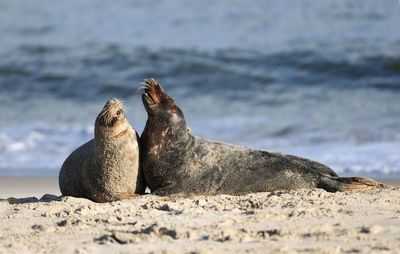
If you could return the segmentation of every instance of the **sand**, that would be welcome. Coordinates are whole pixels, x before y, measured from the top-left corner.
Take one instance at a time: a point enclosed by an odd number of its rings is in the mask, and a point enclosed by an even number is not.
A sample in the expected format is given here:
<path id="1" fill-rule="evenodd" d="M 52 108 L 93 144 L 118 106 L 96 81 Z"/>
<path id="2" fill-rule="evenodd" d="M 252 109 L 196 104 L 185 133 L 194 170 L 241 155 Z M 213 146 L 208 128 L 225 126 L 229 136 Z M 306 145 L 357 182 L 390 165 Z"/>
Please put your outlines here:
<path id="1" fill-rule="evenodd" d="M 346 192 L 332 193 L 319 189 L 258 193 L 241 196 L 220 195 L 216 196 L 185 198 L 170 200 L 152 195 L 145 195 L 135 199 L 102 204 L 92 202 L 85 199 L 59 196 L 56 179 L 22 179 L 0 178 L 0 253 L 246 253 L 400 253 L 400 187 L 355 193 Z"/>

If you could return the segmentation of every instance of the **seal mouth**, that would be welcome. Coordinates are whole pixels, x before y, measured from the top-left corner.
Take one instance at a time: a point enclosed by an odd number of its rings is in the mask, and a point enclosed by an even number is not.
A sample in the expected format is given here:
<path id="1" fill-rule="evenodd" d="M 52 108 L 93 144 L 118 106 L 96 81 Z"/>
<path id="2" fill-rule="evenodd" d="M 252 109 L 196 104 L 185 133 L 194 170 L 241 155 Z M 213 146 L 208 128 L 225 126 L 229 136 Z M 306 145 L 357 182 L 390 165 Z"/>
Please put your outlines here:
<path id="1" fill-rule="evenodd" d="M 151 89 L 149 87 L 145 87 L 145 90 L 144 95 L 146 100 L 149 105 L 154 105 L 155 103 L 155 101 L 151 93 Z M 146 86 L 148 86 L 147 83 Z"/>
<path id="2" fill-rule="evenodd" d="M 107 125 L 107 126 L 111 127 L 116 123 L 119 118 L 122 113 L 123 115 L 123 110 L 121 109 L 119 110 L 113 115 L 111 119 Z"/>
<path id="3" fill-rule="evenodd" d="M 124 113 L 123 107 L 124 109 L 124 107 L 121 101 L 117 99 L 114 98 L 110 98 L 112 99 L 108 100 L 103 109 L 98 116 L 97 120 L 98 119 L 100 123 L 107 127 L 111 127 L 115 125 Z"/>
<path id="4" fill-rule="evenodd" d="M 155 110 L 164 111 L 169 111 L 172 113 L 176 113 L 176 108 L 174 100 L 170 97 L 168 95 L 164 90 L 160 84 L 153 78 L 148 78 L 150 79 L 146 79 L 143 85 L 144 92 L 142 95 L 142 100 L 144 105 L 147 112 L 151 112 Z"/>
<path id="5" fill-rule="evenodd" d="M 146 80 L 145 79 L 144 86 L 140 88 L 143 88 L 144 90 L 144 94 L 143 92 L 144 99 L 148 105 L 153 105 L 158 104 L 160 100 L 160 96 L 162 95 L 162 89 L 158 82 L 155 79 L 151 78 L 150 78 Z"/>

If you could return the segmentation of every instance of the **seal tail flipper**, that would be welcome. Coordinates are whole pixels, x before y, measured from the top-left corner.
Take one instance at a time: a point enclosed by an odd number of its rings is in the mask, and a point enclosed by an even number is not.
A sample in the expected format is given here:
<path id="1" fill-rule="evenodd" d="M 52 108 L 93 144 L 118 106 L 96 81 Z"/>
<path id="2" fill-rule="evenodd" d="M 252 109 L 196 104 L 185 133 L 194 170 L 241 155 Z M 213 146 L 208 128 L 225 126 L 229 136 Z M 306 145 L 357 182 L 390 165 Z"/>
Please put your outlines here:
<path id="1" fill-rule="evenodd" d="M 376 189 L 386 189 L 391 187 L 384 184 L 376 181 L 372 179 L 363 177 L 335 177 L 323 176 L 320 184 L 316 187 L 322 188 L 326 190 L 331 192 L 342 191 L 362 191 Z"/>

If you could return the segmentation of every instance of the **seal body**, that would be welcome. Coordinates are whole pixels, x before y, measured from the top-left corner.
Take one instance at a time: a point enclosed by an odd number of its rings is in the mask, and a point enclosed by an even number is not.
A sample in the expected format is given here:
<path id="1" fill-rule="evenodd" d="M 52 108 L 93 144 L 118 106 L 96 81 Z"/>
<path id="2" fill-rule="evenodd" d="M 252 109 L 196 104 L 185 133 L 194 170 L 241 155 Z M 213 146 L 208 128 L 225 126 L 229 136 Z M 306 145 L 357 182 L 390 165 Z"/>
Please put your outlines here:
<path id="1" fill-rule="evenodd" d="M 173 99 L 169 97 L 158 82 L 153 79 L 148 79 L 145 85 L 145 91 L 142 96 L 143 103 L 148 114 L 148 119 L 141 137 L 142 167 L 145 179 L 149 187 L 154 194 L 165 195 L 175 194 L 184 196 L 197 195 L 211 195 L 223 193 L 237 195 L 255 192 L 271 191 L 279 189 L 286 190 L 304 188 L 322 188 L 329 191 L 357 190 L 375 188 L 381 184 L 370 179 L 357 177 L 349 178 L 341 178 L 330 168 L 320 163 L 300 157 L 269 151 L 257 150 L 225 143 L 207 140 L 190 134 L 186 126 L 184 115 Z"/>
<path id="2" fill-rule="evenodd" d="M 123 111 L 123 104 L 117 99 L 113 98 L 108 100 L 103 109 L 98 116 L 95 123 L 95 137 L 91 140 L 78 148 L 70 154 L 63 164 L 59 174 L 59 184 L 61 192 L 64 195 L 87 198 L 97 202 L 108 202 L 127 198 L 131 198 L 144 191 L 145 185 L 139 163 L 139 138 L 136 132 L 129 123 L 126 118 Z"/>

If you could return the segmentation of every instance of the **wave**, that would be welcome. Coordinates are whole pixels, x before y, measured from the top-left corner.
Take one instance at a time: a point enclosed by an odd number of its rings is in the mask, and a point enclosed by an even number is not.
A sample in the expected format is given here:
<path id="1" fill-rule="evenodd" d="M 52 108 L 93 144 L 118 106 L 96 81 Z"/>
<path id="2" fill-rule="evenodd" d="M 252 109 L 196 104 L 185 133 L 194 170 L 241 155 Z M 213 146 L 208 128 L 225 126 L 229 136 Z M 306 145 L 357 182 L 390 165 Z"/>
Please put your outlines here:
<path id="1" fill-rule="evenodd" d="M 124 49 L 115 45 L 98 49 L 88 49 L 86 54 L 74 54 L 67 50 L 56 50 L 51 47 L 42 46 L 30 47 L 24 46 L 18 50 L 18 60 L 13 56 L 2 56 L 0 63 L 0 81 L 2 85 L 2 91 L 12 95 L 17 93 L 21 96 L 27 97 L 41 95 L 62 98 L 81 99 L 94 98 L 108 94 L 115 94 L 130 97 L 138 94 L 137 88 L 141 80 L 148 77 L 156 77 L 166 82 L 171 88 L 190 90 L 191 93 L 222 92 L 227 88 L 231 91 L 239 92 L 251 89 L 259 90 L 271 85 L 279 86 L 283 89 L 295 86 L 323 86 L 330 89 L 354 89 L 365 88 L 390 90 L 396 92 L 400 91 L 400 57 L 368 56 L 361 56 L 354 60 L 349 59 L 345 56 L 336 56 L 324 55 L 319 52 L 301 51 L 280 52 L 273 54 L 267 54 L 256 51 L 243 51 L 231 49 L 210 52 L 195 50 L 172 49 L 154 50 L 143 48 Z M 80 92 L 85 89 L 85 93 Z"/>
<path id="2" fill-rule="evenodd" d="M 27 125 L 10 128 L 4 128 L 0 129 L 0 169 L 9 170 L 8 174 L 19 174 L 18 170 L 22 168 L 31 169 L 31 174 L 35 175 L 35 171 L 49 170 L 53 171 L 60 168 L 63 161 L 71 151 L 81 145 L 84 140 L 89 141 L 93 135 L 93 128 L 87 127 L 83 128 L 76 126 L 56 126 L 58 127 L 42 124 L 33 125 L 29 124 Z"/>
<path id="3" fill-rule="evenodd" d="M 349 133 L 315 132 L 303 132 L 292 126 L 279 130 L 274 133 L 262 132 L 246 128 L 249 122 L 258 120 L 249 118 L 245 119 L 232 118 L 234 119 L 222 119 L 200 124 L 196 123 L 191 125 L 193 134 L 207 138 L 236 144 L 258 149 L 270 150 L 292 154 L 316 160 L 326 164 L 335 169 L 338 173 L 347 175 L 354 174 L 369 176 L 389 177 L 400 174 L 400 169 L 396 166 L 400 165 L 400 155 L 396 152 L 400 150 L 400 133 L 389 130 L 381 130 L 367 136 L 374 139 L 361 139 L 357 133 Z M 72 151 L 84 143 L 93 138 L 93 127 L 74 124 L 68 125 L 36 123 L 38 124 L 26 123 L 26 124 L 10 128 L 0 127 L 0 174 L 9 176 L 28 175 L 56 176 L 63 162 Z"/>

